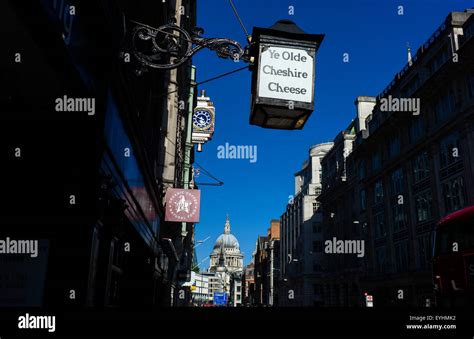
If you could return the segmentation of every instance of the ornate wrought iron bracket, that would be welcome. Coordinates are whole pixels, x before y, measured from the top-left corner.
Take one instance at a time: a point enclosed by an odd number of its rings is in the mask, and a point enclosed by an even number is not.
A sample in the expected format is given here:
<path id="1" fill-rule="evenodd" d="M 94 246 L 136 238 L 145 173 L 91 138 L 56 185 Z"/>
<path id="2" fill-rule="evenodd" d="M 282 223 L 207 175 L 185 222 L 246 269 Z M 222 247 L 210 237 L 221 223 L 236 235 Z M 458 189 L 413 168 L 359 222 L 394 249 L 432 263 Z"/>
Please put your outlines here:
<path id="1" fill-rule="evenodd" d="M 196 53 L 205 48 L 215 51 L 220 58 L 227 58 L 239 61 L 249 62 L 248 45 L 244 48 L 236 41 L 225 38 L 205 38 L 200 35 L 204 32 L 201 28 L 195 28 L 191 33 L 180 27 L 173 22 L 156 28 L 137 22 L 133 22 L 136 26 L 132 29 L 130 37 L 133 55 L 137 58 L 141 65 L 141 71 L 145 71 L 149 67 L 157 69 L 166 70 L 175 69 L 183 64 Z"/>

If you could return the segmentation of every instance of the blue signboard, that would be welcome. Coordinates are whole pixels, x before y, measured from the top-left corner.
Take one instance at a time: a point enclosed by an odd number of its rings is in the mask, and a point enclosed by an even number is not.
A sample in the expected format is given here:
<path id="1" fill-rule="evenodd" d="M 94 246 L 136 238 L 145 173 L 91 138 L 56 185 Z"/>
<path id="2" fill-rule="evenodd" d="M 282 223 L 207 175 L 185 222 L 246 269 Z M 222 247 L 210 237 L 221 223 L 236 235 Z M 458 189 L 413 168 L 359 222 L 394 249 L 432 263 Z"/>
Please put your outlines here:
<path id="1" fill-rule="evenodd" d="M 214 305 L 219 306 L 226 306 L 227 304 L 227 293 L 223 292 L 215 292 L 214 295 Z"/>

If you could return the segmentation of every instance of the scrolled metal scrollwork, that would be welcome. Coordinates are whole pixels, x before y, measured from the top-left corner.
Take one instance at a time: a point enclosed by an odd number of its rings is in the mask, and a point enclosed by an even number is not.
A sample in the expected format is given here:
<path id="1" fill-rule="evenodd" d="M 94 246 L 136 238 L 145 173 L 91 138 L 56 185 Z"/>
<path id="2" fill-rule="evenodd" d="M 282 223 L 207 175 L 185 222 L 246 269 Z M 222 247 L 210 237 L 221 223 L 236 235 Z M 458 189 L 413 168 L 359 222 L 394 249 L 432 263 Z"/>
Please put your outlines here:
<path id="1" fill-rule="evenodd" d="M 131 45 L 133 54 L 145 69 L 149 67 L 157 69 L 168 70 L 179 67 L 187 61 L 196 53 L 202 49 L 207 48 L 214 51 L 221 58 L 228 58 L 238 61 L 248 62 L 247 48 L 244 49 L 237 41 L 225 38 L 206 38 L 199 36 L 203 33 L 202 29 L 196 28 L 191 34 L 173 22 L 156 28 L 136 22 L 135 25 L 131 32 Z"/>

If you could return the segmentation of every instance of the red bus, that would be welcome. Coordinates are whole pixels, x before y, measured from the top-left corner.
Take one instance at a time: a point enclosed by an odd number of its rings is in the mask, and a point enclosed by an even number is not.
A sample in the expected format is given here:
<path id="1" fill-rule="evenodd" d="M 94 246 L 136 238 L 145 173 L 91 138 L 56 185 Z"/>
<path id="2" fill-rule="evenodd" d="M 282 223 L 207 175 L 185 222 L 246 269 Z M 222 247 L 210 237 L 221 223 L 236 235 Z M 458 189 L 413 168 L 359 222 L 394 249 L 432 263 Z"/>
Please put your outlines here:
<path id="1" fill-rule="evenodd" d="M 437 306 L 444 307 L 456 307 L 474 305 L 474 205 L 452 213 L 440 220 L 436 227 L 433 260 L 433 279 Z"/>

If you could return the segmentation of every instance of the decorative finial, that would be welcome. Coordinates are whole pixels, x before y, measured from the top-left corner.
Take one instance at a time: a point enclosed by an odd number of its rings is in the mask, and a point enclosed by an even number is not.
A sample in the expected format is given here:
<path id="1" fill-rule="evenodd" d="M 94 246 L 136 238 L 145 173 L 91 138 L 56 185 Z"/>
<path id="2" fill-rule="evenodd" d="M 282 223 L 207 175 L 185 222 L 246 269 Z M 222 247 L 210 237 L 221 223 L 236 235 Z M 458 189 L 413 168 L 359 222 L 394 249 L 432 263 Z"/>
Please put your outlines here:
<path id="1" fill-rule="evenodd" d="M 411 67 L 413 63 L 412 60 L 411 51 L 410 46 L 408 41 L 407 43 L 407 47 L 408 59 L 408 63 Z"/>
<path id="2" fill-rule="evenodd" d="M 225 234 L 229 234 L 230 232 L 230 227 L 231 229 L 229 217 L 227 213 L 226 215 L 226 220 L 225 224 L 224 231 Z"/>

